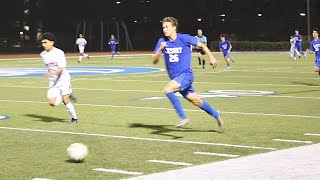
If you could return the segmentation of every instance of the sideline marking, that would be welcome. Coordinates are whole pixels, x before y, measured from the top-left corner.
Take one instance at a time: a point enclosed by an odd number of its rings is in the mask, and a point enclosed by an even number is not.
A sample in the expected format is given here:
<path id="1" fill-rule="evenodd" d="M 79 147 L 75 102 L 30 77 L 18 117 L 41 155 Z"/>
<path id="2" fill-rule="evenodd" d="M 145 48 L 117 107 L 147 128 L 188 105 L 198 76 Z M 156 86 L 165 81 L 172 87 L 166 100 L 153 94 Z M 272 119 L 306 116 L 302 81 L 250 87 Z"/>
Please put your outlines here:
<path id="1" fill-rule="evenodd" d="M 14 130 L 23 131 L 39 132 L 52 133 L 65 134 L 82 135 L 91 136 L 104 137 L 111 138 L 128 139 L 139 140 L 154 141 L 163 142 L 176 143 L 189 144 L 208 145 L 217 146 L 234 147 L 241 148 L 254 149 L 273 150 L 278 150 L 275 148 L 270 148 L 251 146 L 240 145 L 228 144 L 219 143 L 199 142 L 192 141 L 172 140 L 159 139 L 151 138 L 144 138 L 140 137 L 124 136 L 111 135 L 103 134 L 93 134 L 89 133 L 71 132 L 62 131 L 44 130 L 34 129 L 22 128 L 2 127 L 0 127 L 0 129 Z"/>
<path id="2" fill-rule="evenodd" d="M 122 108 L 137 109 L 143 109 L 160 110 L 164 110 L 175 111 L 174 109 L 170 108 L 158 108 L 143 106 L 123 106 L 119 105 L 101 104 L 81 104 L 77 103 L 74 105 L 83 106 L 102 107 Z M 221 112 L 224 114 L 232 114 L 251 115 L 268 116 L 287 117 L 308 118 L 320 119 L 320 116 L 313 116 L 299 115 L 281 114 L 273 114 L 259 113 L 241 112 Z M 0 100 L 0 102 L 5 102 L 24 103 L 37 103 L 46 104 L 49 102 L 34 101 L 30 101 L 24 100 L 26 101 L 16 100 Z M 202 112 L 202 110 L 196 110 L 188 109 L 184 109 L 185 111 L 192 112 Z"/>
<path id="3" fill-rule="evenodd" d="M 132 172 L 120 170 L 114 169 L 97 168 L 93 169 L 95 171 L 107 172 L 112 173 L 124 174 L 131 175 L 141 175 L 144 173 L 140 172 Z"/>
<path id="4" fill-rule="evenodd" d="M 147 160 L 147 162 L 160 163 L 165 164 L 178 165 L 185 166 L 189 166 L 194 165 L 190 163 L 180 162 L 167 161 L 163 160 Z"/>
<path id="5" fill-rule="evenodd" d="M 303 135 L 312 136 L 320 136 L 320 134 L 314 134 L 310 133 L 306 133 Z"/>
<path id="6" fill-rule="evenodd" d="M 313 142 L 312 141 L 308 141 L 294 140 L 279 139 L 273 139 L 273 141 L 286 142 L 290 142 L 301 143 L 312 144 Z"/>
<path id="7" fill-rule="evenodd" d="M 216 156 L 229 157 L 239 157 L 239 155 L 227 154 L 214 153 L 208 152 L 193 152 L 193 154 L 202 155 Z"/>

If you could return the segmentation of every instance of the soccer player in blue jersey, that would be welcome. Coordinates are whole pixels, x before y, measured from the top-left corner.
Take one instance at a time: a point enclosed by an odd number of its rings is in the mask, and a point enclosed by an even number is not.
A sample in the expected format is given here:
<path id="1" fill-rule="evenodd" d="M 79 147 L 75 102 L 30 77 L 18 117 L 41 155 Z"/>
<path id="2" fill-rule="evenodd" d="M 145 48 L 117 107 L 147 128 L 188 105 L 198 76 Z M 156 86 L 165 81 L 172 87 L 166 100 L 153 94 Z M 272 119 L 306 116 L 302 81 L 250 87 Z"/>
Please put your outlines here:
<path id="1" fill-rule="evenodd" d="M 231 42 L 225 39 L 225 35 L 221 34 L 223 35 L 220 35 L 220 39 L 221 41 L 219 43 L 219 48 L 221 53 L 222 53 L 227 64 L 227 67 L 229 70 L 230 66 L 230 61 L 234 62 L 234 60 L 231 56 L 230 54 L 231 52 L 232 47 Z"/>
<path id="2" fill-rule="evenodd" d="M 293 36 L 295 39 L 296 40 L 295 47 L 297 50 L 299 52 L 306 57 L 306 55 L 307 54 L 303 53 L 302 48 L 302 35 L 299 34 L 299 30 L 297 28 L 295 31 L 295 35 Z M 295 53 L 294 53 L 294 57 L 295 59 L 297 54 Z M 300 54 L 299 57 L 300 59 Z"/>
<path id="3" fill-rule="evenodd" d="M 196 51 L 198 56 L 199 64 L 201 67 L 201 60 L 202 62 L 202 67 L 204 70 L 205 66 L 205 53 L 202 48 L 198 46 L 194 46 L 194 47 Z M 198 40 L 199 41 L 204 44 L 207 45 L 207 39 L 205 35 L 204 37 L 202 30 L 200 29 L 198 29 L 197 34 L 197 36 L 195 36 Z"/>
<path id="4" fill-rule="evenodd" d="M 314 39 L 310 44 L 310 49 L 307 49 L 307 52 L 313 53 L 314 51 L 315 55 L 315 66 L 314 71 L 319 73 L 318 74 L 320 75 L 320 47 L 319 30 L 316 28 L 314 28 L 312 34 L 312 35 Z"/>
<path id="5" fill-rule="evenodd" d="M 116 51 L 117 45 L 118 43 L 117 38 L 116 40 L 113 34 L 112 34 L 110 39 L 109 40 L 108 44 L 110 45 L 111 50 L 112 54 L 112 58 L 110 59 L 113 59 L 114 55 L 117 54 L 119 55 L 120 53 Z"/>
<path id="6" fill-rule="evenodd" d="M 194 75 L 191 67 L 192 51 L 191 46 L 200 46 L 209 57 L 211 65 L 215 68 L 218 67 L 217 61 L 211 53 L 207 46 L 199 41 L 194 37 L 190 35 L 177 33 L 178 25 L 178 20 L 173 17 L 165 17 L 162 21 L 162 27 L 164 36 L 159 39 L 155 47 L 153 59 L 153 63 L 155 64 L 158 62 L 162 52 L 169 77 L 172 80 L 165 86 L 164 91 L 167 96 L 171 102 L 178 115 L 180 119 L 179 123 L 174 127 L 183 127 L 189 124 L 190 122 L 185 113 L 182 107 L 181 103 L 179 99 L 175 94 L 175 92 L 180 92 L 181 95 L 189 101 L 200 108 L 205 111 L 217 120 L 218 125 L 220 128 L 223 126 L 223 122 L 221 118 L 220 112 L 212 108 L 210 104 L 203 100 L 199 98 L 194 89 L 192 85 L 194 79 Z"/>

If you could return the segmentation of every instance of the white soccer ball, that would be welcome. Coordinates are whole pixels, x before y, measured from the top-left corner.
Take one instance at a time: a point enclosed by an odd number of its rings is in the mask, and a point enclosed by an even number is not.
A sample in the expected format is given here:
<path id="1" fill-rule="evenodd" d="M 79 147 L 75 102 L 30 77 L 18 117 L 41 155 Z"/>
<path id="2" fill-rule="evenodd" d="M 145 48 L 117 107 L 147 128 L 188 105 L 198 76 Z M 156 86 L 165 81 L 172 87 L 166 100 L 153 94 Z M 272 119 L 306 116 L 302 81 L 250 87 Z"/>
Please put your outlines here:
<path id="1" fill-rule="evenodd" d="M 67 154 L 70 160 L 72 161 L 79 162 L 83 161 L 86 156 L 88 155 L 89 151 L 87 146 L 81 143 L 74 143 L 70 145 L 67 150 Z"/>

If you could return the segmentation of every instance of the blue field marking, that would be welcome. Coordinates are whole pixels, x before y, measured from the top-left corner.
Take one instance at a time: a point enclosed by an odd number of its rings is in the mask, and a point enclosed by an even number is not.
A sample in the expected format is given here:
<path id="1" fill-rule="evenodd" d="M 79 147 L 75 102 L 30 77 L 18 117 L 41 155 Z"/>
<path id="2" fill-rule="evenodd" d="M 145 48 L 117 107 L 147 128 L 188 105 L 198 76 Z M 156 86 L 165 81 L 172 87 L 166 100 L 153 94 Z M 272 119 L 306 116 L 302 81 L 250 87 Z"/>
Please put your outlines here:
<path id="1" fill-rule="evenodd" d="M 80 67 L 67 67 L 67 69 L 71 75 L 72 76 L 95 76 L 100 75 L 121 74 L 138 74 L 143 73 L 158 72 L 163 70 L 161 68 L 141 67 L 131 67 L 109 66 L 82 66 Z M 36 67 L 34 68 L 0 68 L 0 78 L 17 77 L 38 77 L 43 76 L 47 72 L 47 68 L 43 67 L 43 68 Z"/>
<path id="2" fill-rule="evenodd" d="M 1 115 L 0 116 L 0 120 L 8 120 L 10 117 L 11 116 Z"/>

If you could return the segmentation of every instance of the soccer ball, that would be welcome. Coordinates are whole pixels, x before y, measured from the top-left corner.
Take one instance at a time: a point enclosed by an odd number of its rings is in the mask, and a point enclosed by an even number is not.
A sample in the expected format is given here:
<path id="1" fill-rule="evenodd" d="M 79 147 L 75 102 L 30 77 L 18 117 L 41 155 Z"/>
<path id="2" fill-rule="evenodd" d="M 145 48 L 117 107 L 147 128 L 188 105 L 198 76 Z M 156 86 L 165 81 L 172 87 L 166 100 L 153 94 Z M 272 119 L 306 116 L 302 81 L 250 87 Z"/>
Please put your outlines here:
<path id="1" fill-rule="evenodd" d="M 86 156 L 88 155 L 89 151 L 87 146 L 81 143 L 74 143 L 70 145 L 67 150 L 67 154 L 70 160 L 75 162 L 79 162 L 83 161 Z"/>

